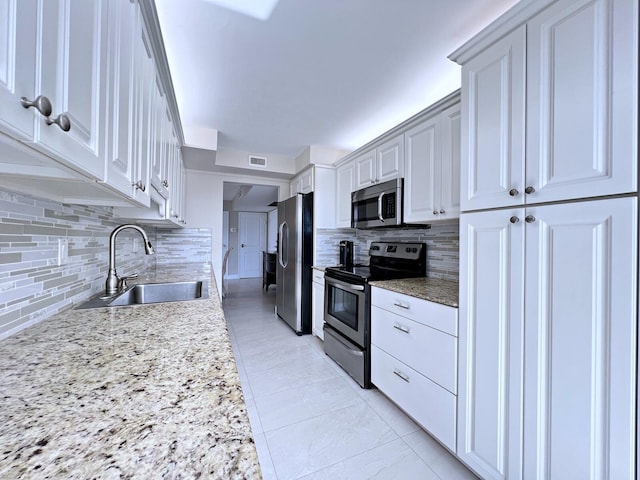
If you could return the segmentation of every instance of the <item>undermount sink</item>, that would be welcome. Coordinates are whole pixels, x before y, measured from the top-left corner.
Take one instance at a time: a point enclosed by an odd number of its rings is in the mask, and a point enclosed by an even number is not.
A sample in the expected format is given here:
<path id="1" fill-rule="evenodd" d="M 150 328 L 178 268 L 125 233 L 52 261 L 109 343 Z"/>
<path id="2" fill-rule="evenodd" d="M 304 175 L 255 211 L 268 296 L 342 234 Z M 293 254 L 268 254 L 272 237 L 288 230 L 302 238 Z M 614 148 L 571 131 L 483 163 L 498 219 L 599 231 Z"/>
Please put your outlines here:
<path id="1" fill-rule="evenodd" d="M 123 292 L 114 296 L 97 296 L 77 307 L 79 309 L 106 307 L 126 306 L 181 301 L 198 300 L 208 298 L 208 286 L 206 281 L 185 281 L 181 282 L 153 283 L 138 284 L 130 287 Z"/>

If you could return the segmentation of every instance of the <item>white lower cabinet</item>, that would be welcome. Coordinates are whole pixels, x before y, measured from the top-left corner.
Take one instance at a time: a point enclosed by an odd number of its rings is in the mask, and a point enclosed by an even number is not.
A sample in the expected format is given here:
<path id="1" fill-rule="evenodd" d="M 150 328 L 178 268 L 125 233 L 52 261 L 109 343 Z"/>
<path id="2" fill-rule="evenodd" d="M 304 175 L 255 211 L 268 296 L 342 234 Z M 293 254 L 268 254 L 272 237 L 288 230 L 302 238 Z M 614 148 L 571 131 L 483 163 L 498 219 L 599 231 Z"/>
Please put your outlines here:
<path id="1" fill-rule="evenodd" d="M 457 455 L 484 479 L 558 479 L 562 478 L 635 479 L 636 428 L 637 242 L 637 198 L 622 198 L 463 214 L 461 218 L 460 333 L 458 425 Z"/>
<path id="2" fill-rule="evenodd" d="M 324 272 L 314 269 L 313 268 L 312 273 L 313 282 L 312 285 L 312 334 L 324 341 L 323 325 L 324 321 Z"/>
<path id="3" fill-rule="evenodd" d="M 439 441 L 454 453 L 456 448 L 457 362 L 457 309 L 372 286 L 371 301 L 371 376 L 373 384 Z"/>

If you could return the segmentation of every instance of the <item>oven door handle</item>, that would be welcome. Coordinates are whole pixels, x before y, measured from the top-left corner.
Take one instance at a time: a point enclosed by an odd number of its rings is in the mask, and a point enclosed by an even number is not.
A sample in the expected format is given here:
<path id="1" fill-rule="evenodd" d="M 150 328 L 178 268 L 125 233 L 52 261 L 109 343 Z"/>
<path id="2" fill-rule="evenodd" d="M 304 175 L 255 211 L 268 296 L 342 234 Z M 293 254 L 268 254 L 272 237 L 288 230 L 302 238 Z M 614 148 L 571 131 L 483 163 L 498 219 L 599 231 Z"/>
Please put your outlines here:
<path id="1" fill-rule="evenodd" d="M 337 288 L 348 289 L 356 291 L 363 291 L 365 290 L 365 286 L 361 285 L 353 285 L 340 281 L 335 280 L 325 276 L 325 280 L 328 284 Z"/>
<path id="2" fill-rule="evenodd" d="M 385 222 L 385 220 L 382 213 L 382 205 L 383 197 L 387 194 L 383 192 L 378 197 L 378 217 L 381 222 Z"/>

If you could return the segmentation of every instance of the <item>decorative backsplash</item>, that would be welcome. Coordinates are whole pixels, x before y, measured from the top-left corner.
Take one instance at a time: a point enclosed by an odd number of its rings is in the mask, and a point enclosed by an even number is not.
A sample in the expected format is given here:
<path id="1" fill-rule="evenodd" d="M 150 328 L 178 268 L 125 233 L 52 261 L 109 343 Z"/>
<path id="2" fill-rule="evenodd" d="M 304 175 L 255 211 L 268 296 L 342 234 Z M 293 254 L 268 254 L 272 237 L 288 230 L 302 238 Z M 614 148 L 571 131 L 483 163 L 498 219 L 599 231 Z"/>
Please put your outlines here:
<path id="1" fill-rule="evenodd" d="M 459 275 L 459 223 L 453 223 L 440 225 L 436 224 L 428 228 L 397 228 L 362 230 L 348 228 L 336 229 L 317 229 L 316 234 L 316 266 L 329 266 L 338 264 L 338 245 L 341 240 L 349 240 L 354 241 L 354 262 L 367 265 L 369 261 L 368 251 L 372 241 L 391 241 L 424 242 L 427 246 L 427 276 L 431 278 L 440 278 L 449 280 L 458 281 Z"/>
<path id="2" fill-rule="evenodd" d="M 108 242 L 111 231 L 123 221 L 114 217 L 110 207 L 92 207 L 62 204 L 0 189 L 0 339 L 25 327 L 81 302 L 103 289 L 108 267 Z M 179 261 L 211 261 L 211 232 L 206 229 L 159 230 L 145 226 L 145 230 L 156 251 L 156 255 L 145 256 L 138 232 L 123 231 L 117 238 L 117 272 L 122 275 L 144 270 L 156 264 L 158 260 L 167 263 Z M 68 243 L 68 259 L 66 264 L 58 266 L 58 239 L 65 239 Z M 134 242 L 138 246 L 134 252 Z"/>

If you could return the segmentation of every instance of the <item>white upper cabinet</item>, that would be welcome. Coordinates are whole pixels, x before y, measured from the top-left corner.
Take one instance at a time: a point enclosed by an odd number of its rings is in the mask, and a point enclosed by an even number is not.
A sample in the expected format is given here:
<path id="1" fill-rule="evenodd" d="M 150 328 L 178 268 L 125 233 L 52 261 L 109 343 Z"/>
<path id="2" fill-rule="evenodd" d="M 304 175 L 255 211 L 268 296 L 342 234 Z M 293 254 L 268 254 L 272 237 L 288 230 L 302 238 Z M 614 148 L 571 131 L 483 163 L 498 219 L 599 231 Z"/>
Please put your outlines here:
<path id="1" fill-rule="evenodd" d="M 351 228 L 351 194 L 354 190 L 355 182 L 355 175 L 356 165 L 355 161 L 350 161 L 336 168 L 336 228 Z"/>
<path id="2" fill-rule="evenodd" d="M 353 160 L 356 168 L 355 191 L 373 184 L 394 179 L 402 176 L 404 168 L 404 145 L 403 134 L 400 134 L 375 148 L 360 155 Z"/>
<path id="3" fill-rule="evenodd" d="M 376 182 L 382 182 L 402 177 L 404 172 L 404 135 L 400 134 L 376 148 Z"/>
<path id="4" fill-rule="evenodd" d="M 104 161 L 99 150 L 101 125 L 106 115 L 100 102 L 102 89 L 106 88 L 105 62 L 106 56 L 101 49 L 106 49 L 107 2 L 80 0 L 49 0 L 40 3 L 42 19 L 37 37 L 41 39 L 39 64 L 33 63 L 39 75 L 39 85 L 36 89 L 36 94 L 46 96 L 51 102 L 53 109 L 48 121 L 38 121 L 34 146 L 62 163 L 100 180 L 104 179 Z"/>
<path id="5" fill-rule="evenodd" d="M 136 163 L 139 158 L 139 152 L 136 148 L 137 131 L 136 118 L 137 112 L 136 69 L 136 30 L 137 24 L 136 5 L 128 2 L 110 1 L 109 5 L 108 20 L 108 50 L 107 77 L 109 86 L 106 91 L 108 96 L 108 120 L 105 124 L 105 138 L 107 143 L 105 148 L 106 166 L 106 175 L 105 180 L 109 185 L 125 195 L 134 198 L 134 189 L 147 190 L 142 178 L 136 178 Z"/>
<path id="6" fill-rule="evenodd" d="M 464 64 L 462 70 L 462 136 L 461 193 L 461 210 L 469 210 L 521 204 L 523 200 L 525 133 L 525 59 L 526 29 L 524 26 L 515 30 Z"/>
<path id="7" fill-rule="evenodd" d="M 36 77 L 34 68 L 38 52 L 37 35 L 38 2 L 34 0 L 0 0 L 0 130 L 20 140 L 32 140 L 34 135 L 35 118 L 32 109 L 27 110 L 21 104 L 21 96 L 33 101 L 37 97 L 36 90 Z"/>
<path id="8" fill-rule="evenodd" d="M 426 120 L 405 132 L 404 136 L 405 148 L 404 215 L 404 221 L 408 223 L 428 223 L 459 218 L 460 166 L 460 104 L 456 103 L 441 113 Z"/>
<path id="9" fill-rule="evenodd" d="M 462 210 L 470 210 L 564 200 L 631 192 L 637 190 L 637 168 L 638 40 L 637 3 L 632 0 L 560 0 L 552 4 L 500 39 L 477 51 L 452 54 L 462 65 L 463 122 L 462 127 Z"/>

